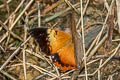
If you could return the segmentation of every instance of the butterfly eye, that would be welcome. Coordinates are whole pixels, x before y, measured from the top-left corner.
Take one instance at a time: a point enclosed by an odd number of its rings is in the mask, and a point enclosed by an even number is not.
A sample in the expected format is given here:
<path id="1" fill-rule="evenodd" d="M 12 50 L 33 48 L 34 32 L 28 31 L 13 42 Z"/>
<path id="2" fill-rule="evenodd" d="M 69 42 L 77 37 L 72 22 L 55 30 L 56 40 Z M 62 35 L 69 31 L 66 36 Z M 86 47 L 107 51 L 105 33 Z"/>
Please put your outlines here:
<path id="1" fill-rule="evenodd" d="M 59 57 L 58 53 L 54 53 L 56 54 L 51 55 L 51 58 L 53 62 L 59 61 Z"/>

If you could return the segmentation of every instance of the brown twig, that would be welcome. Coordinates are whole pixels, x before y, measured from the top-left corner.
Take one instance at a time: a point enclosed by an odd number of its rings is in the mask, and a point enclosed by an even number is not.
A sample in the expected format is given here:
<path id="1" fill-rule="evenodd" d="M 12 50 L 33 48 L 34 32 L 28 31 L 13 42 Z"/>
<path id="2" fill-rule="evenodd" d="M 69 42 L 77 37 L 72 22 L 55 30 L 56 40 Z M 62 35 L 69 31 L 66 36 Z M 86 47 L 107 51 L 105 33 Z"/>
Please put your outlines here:
<path id="1" fill-rule="evenodd" d="M 109 52 L 112 46 L 112 39 L 114 26 L 114 17 L 112 13 L 111 14 L 108 19 L 108 28 L 109 26 L 108 31 L 108 37 L 105 43 L 105 50 L 106 48 L 105 52 L 105 54 L 108 50 Z M 112 8 L 112 10 L 113 10 L 113 9 Z"/>
<path id="2" fill-rule="evenodd" d="M 74 45 L 74 55 L 76 64 L 77 70 L 73 73 L 72 80 L 76 79 L 77 75 L 78 75 L 80 70 L 81 70 L 83 66 L 82 62 L 83 64 L 82 60 L 83 56 L 83 52 L 82 39 L 78 33 L 75 25 L 75 14 L 73 11 L 72 16 L 72 30 L 71 28 L 72 32 L 72 37 Z"/>

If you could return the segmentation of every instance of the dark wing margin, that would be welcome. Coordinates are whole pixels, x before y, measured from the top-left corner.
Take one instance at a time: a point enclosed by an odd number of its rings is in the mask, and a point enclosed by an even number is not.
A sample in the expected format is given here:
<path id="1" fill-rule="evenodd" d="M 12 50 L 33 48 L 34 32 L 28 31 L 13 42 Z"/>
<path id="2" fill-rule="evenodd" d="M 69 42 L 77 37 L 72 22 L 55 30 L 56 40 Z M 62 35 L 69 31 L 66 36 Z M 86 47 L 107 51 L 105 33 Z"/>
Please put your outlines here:
<path id="1" fill-rule="evenodd" d="M 35 28 L 31 29 L 28 31 L 32 37 L 34 37 L 35 40 L 39 45 L 41 49 L 41 51 L 48 55 L 50 55 L 50 50 L 49 45 L 50 47 L 49 43 L 51 42 L 48 41 L 48 37 L 49 33 L 48 35 L 47 32 L 48 28 L 44 28 L 40 27 L 42 28 Z"/>
<path id="2" fill-rule="evenodd" d="M 51 55 L 51 60 L 52 58 L 53 63 L 58 62 L 58 64 L 59 64 L 63 67 L 69 67 L 67 66 L 74 67 L 73 65 L 65 64 L 64 65 L 64 61 L 63 63 L 60 58 L 59 53 L 56 53 Z"/>

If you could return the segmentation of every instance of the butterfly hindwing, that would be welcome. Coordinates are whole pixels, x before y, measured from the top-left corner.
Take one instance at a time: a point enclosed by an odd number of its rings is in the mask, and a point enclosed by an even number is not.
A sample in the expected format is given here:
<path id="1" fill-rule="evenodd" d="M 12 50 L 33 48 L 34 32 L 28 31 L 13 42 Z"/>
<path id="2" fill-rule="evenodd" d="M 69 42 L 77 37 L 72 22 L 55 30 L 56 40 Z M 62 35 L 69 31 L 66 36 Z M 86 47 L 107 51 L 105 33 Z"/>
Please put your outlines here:
<path id="1" fill-rule="evenodd" d="M 74 48 L 73 43 L 70 43 L 64 46 L 64 47 L 59 50 L 58 50 L 56 54 L 52 55 L 53 56 L 52 59 L 54 64 L 58 66 L 61 70 L 65 71 L 71 69 L 75 69 L 76 67 L 74 56 Z"/>

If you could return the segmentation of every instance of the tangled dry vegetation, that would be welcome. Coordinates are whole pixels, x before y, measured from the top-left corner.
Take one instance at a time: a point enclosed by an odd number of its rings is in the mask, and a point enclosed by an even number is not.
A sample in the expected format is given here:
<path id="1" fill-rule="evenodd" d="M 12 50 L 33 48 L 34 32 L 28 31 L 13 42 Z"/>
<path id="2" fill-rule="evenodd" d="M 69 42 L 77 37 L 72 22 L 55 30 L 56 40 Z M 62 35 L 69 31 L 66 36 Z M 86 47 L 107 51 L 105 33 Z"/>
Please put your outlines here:
<path id="1" fill-rule="evenodd" d="M 53 65 L 48 57 L 41 53 L 39 47 L 34 40 L 29 34 L 28 31 L 30 28 L 42 26 L 53 27 L 58 27 L 63 29 L 71 26 L 71 19 L 69 14 L 73 11 L 76 13 L 75 18 L 76 24 L 81 27 L 81 21 L 83 21 L 83 25 L 85 33 L 86 31 L 92 27 L 101 25 L 103 29 L 101 31 L 99 34 L 90 46 L 93 48 L 87 50 L 86 53 L 90 55 L 91 59 L 85 64 L 86 68 L 82 73 L 78 75 L 78 79 L 83 80 L 81 79 L 98 80 L 120 80 L 120 47 L 120 14 L 120 9 L 119 11 L 120 4 L 119 0 L 0 0 L 0 80 L 47 80 L 53 80 L 60 79 L 67 80 L 71 79 L 71 76 L 74 71 L 75 70 L 66 71 L 68 72 L 63 72 Z M 107 31 L 108 35 L 101 38 L 100 40 L 100 35 L 107 27 Z M 81 2 L 79 1 L 82 1 L 82 8 L 80 4 Z M 81 14 L 82 16 L 84 18 L 81 18 Z"/>

